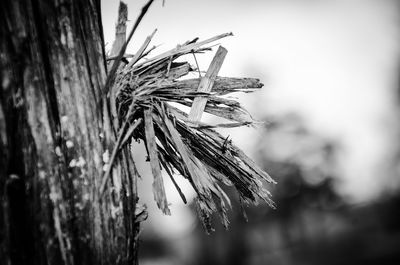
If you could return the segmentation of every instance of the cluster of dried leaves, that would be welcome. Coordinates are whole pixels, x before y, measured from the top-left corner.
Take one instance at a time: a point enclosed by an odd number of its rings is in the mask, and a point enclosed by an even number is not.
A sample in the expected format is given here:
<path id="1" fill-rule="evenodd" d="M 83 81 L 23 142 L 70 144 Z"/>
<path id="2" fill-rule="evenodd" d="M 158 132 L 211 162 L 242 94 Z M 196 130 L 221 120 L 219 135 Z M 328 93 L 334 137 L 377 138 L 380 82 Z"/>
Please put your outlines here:
<path id="1" fill-rule="evenodd" d="M 154 48 L 147 49 L 154 32 L 145 42 L 139 50 L 127 64 L 118 68 L 112 90 L 115 98 L 115 109 L 119 131 L 118 139 L 111 158 L 111 166 L 115 156 L 123 146 L 131 141 L 144 140 L 154 179 L 153 188 L 155 201 L 164 214 L 170 214 L 167 198 L 163 182 L 162 168 L 170 178 L 185 204 L 187 199 L 174 179 L 180 175 L 187 179 L 197 194 L 196 203 L 202 221 L 207 231 L 211 231 L 211 217 L 214 212 L 218 213 L 225 227 L 228 227 L 227 209 L 231 207 L 230 200 L 220 185 L 235 186 L 242 204 L 256 203 L 261 199 L 274 208 L 270 193 L 263 186 L 263 182 L 274 183 L 273 179 L 258 166 L 227 138 L 222 136 L 214 129 L 220 127 L 250 126 L 254 121 L 245 109 L 235 100 L 226 97 L 229 93 L 240 92 L 248 93 L 257 90 L 263 86 L 258 79 L 248 78 L 230 78 L 216 77 L 211 93 L 197 92 L 201 78 L 187 79 L 181 78 L 197 70 L 187 62 L 177 62 L 177 59 L 185 55 L 201 53 L 212 50 L 207 45 L 231 34 L 224 34 L 202 41 L 195 39 L 150 59 L 145 58 Z M 213 125 L 191 121 L 179 105 L 191 107 L 195 97 L 207 97 L 205 112 L 230 122 Z M 110 171 L 103 178 L 103 191 Z"/>

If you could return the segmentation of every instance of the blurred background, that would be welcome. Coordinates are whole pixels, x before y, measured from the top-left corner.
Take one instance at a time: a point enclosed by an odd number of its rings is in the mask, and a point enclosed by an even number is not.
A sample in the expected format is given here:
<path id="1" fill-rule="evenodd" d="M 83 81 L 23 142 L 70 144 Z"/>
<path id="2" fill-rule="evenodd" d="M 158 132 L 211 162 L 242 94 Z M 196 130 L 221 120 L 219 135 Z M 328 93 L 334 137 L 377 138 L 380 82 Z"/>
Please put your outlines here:
<path id="1" fill-rule="evenodd" d="M 266 121 L 256 129 L 247 128 L 223 131 L 277 181 L 277 185 L 267 187 L 272 193 L 278 209 L 273 210 L 264 204 L 247 209 L 248 223 L 242 216 L 234 193 L 227 188 L 233 202 L 233 209 L 230 213 L 230 229 L 226 232 L 217 218 L 214 222 L 215 232 L 210 235 L 205 233 L 192 206 L 184 204 L 166 177 L 167 198 L 171 204 L 172 216 L 163 216 L 153 200 L 151 175 L 141 146 L 135 147 L 138 165 L 143 177 L 140 183 L 140 200 L 148 206 L 149 217 L 142 226 L 140 254 L 141 265 L 160 264 L 373 264 L 400 264 L 400 122 L 400 0 L 250 0 L 246 1 L 232 0 L 166 0 L 164 7 L 161 1 L 156 1 L 148 12 L 128 48 L 128 53 L 134 53 L 152 31 L 158 29 L 152 43 L 159 46 L 153 55 L 196 37 L 204 39 L 226 32 L 233 32 L 234 36 L 222 40 L 221 44 L 229 50 L 220 72 L 221 76 L 260 78 L 265 85 L 261 91 L 246 95 L 237 95 L 256 120 Z M 106 50 L 110 50 L 113 41 L 119 1 L 102 0 L 102 10 Z M 125 0 L 128 5 L 129 30 L 146 1 Z M 201 71 L 206 71 L 214 52 L 197 57 Z M 194 192 L 181 180 L 185 195 L 193 200 Z M 188 61 L 195 65 L 193 58 L 189 56 Z"/>

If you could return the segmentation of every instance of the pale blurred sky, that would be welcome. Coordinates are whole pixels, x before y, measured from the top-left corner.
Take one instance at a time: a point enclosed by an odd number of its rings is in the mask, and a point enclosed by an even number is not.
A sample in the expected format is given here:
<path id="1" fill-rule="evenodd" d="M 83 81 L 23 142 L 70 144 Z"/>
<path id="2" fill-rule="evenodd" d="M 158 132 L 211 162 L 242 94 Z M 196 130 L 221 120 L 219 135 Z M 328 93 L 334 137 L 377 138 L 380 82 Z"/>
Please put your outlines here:
<path id="1" fill-rule="evenodd" d="M 399 27 L 399 5 L 397 0 L 283 0 L 279 1 L 255 0 L 248 1 L 208 0 L 166 0 L 164 8 L 161 1 L 155 1 L 133 38 L 127 53 L 133 53 L 156 27 L 158 31 L 152 45 L 162 44 L 158 50 L 164 51 L 195 37 L 203 39 L 225 32 L 233 32 L 234 36 L 221 41 L 229 52 L 220 72 L 222 76 L 259 77 L 266 86 L 262 91 L 247 98 L 250 110 L 257 117 L 293 112 L 303 115 L 311 131 L 332 139 L 337 139 L 342 143 L 343 151 L 339 159 L 341 184 L 339 191 L 359 203 L 376 197 L 394 181 L 388 179 L 387 164 L 393 153 L 393 148 L 400 147 L 396 138 L 398 113 L 395 112 L 396 100 L 394 93 L 398 76 L 400 32 Z M 106 49 L 110 49 L 113 39 L 119 1 L 102 0 L 102 7 Z M 128 31 L 145 1 L 127 0 L 131 22 L 128 26 Z M 247 136 L 237 140 L 241 145 L 253 146 L 257 138 Z M 198 58 L 201 70 L 206 70 L 212 54 Z"/>

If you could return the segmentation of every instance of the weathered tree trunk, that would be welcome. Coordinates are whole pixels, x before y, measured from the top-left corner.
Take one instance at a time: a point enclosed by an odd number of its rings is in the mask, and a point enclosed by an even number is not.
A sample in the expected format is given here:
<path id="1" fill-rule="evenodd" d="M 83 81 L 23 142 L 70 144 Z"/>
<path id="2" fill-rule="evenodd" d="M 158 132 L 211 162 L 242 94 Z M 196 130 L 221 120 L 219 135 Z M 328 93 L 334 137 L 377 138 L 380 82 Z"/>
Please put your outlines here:
<path id="1" fill-rule="evenodd" d="M 102 91 L 106 75 L 106 68 L 99 0 L 74 1 L 32 0 L 1 0 L 0 5 L 0 64 L 1 68 L 0 113 L 0 264 L 131 264 L 136 262 L 138 225 L 134 216 L 136 200 L 135 169 L 122 153 L 112 172 L 111 184 L 116 186 L 110 189 L 100 201 L 99 188 L 103 171 L 103 154 L 113 146 L 114 134 Z M 116 181 L 127 185 L 117 185 Z"/>

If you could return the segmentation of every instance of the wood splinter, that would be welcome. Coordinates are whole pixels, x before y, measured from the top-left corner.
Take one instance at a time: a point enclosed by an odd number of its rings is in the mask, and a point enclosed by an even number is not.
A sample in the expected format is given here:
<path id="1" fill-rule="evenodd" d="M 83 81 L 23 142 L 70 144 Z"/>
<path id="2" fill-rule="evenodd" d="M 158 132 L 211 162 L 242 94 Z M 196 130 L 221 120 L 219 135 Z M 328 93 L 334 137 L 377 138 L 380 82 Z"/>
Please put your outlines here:
<path id="1" fill-rule="evenodd" d="M 227 51 L 224 47 L 220 46 L 217 51 L 207 71 L 206 75 L 202 78 L 198 87 L 197 92 L 205 93 L 209 93 L 212 89 L 215 80 L 222 65 L 226 55 Z M 207 97 L 199 96 L 194 99 L 189 115 L 189 121 L 192 122 L 194 127 L 197 127 L 200 121 L 206 105 L 207 101 Z"/>

